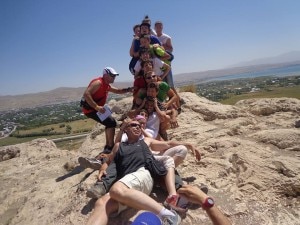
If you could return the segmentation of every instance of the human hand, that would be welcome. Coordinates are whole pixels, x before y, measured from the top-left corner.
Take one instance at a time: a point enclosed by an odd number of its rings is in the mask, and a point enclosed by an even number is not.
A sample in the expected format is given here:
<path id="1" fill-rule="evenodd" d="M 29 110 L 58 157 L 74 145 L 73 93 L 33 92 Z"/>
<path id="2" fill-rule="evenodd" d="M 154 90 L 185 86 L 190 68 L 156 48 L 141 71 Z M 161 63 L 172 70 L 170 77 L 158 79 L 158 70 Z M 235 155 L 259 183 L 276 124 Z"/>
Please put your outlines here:
<path id="1" fill-rule="evenodd" d="M 176 118 L 171 118 L 170 120 L 170 124 L 172 129 L 179 127 L 178 123 Z"/>
<path id="2" fill-rule="evenodd" d="M 201 154 L 199 150 L 194 148 L 195 147 L 192 147 L 192 151 L 194 156 L 195 156 L 198 161 L 202 160 L 201 159 Z"/>
<path id="3" fill-rule="evenodd" d="M 106 170 L 99 170 L 99 172 L 98 177 L 97 177 L 100 182 L 102 178 L 102 177 L 107 175 L 107 174 Z"/>
<path id="4" fill-rule="evenodd" d="M 105 113 L 105 108 L 101 106 L 97 106 L 95 109 L 99 112 L 101 113 Z"/>
<path id="5" fill-rule="evenodd" d="M 185 184 L 180 188 L 177 190 L 178 194 L 183 196 L 189 200 L 187 201 L 194 203 L 202 205 L 207 197 L 208 197 L 199 187 Z"/>

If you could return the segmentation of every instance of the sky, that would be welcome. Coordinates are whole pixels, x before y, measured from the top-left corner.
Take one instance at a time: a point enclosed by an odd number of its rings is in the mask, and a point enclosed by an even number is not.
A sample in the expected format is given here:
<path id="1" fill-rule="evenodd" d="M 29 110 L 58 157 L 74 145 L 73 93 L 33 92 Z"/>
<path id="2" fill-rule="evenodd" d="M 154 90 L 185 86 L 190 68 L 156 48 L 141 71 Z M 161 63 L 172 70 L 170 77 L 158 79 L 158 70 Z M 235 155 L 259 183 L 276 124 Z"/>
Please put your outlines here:
<path id="1" fill-rule="evenodd" d="M 299 27 L 300 15 L 300 0 L 195 0 L 183 1 L 175 0 L 153 1 L 149 2 L 132 0 L 124 1 L 111 0 L 107 1 L 97 0 L 0 0 L 0 95 L 18 95 L 52 90 L 59 87 L 86 87 L 91 79 L 102 75 L 103 67 L 112 66 L 120 75 L 115 81 L 133 81 L 133 76 L 129 73 L 128 65 L 130 60 L 129 51 L 133 35 L 132 26 L 140 23 L 145 15 L 149 15 L 153 25 L 158 19 L 164 23 L 164 32 L 172 37 L 175 58 L 172 64 L 172 71 L 176 82 L 176 74 L 221 69 L 240 62 L 261 58 L 276 56 L 288 52 L 300 50 L 300 31 Z"/>

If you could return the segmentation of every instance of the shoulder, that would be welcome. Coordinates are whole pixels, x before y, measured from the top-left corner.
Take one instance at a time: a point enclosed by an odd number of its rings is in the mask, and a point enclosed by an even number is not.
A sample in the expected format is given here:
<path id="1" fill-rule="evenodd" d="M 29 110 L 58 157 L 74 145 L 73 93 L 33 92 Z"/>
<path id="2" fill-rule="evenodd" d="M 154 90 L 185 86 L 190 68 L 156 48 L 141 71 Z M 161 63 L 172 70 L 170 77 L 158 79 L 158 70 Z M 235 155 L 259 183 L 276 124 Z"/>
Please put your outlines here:
<path id="1" fill-rule="evenodd" d="M 166 90 L 170 89 L 170 87 L 166 82 L 162 81 L 161 83 L 160 81 L 159 88 L 159 89 Z"/>

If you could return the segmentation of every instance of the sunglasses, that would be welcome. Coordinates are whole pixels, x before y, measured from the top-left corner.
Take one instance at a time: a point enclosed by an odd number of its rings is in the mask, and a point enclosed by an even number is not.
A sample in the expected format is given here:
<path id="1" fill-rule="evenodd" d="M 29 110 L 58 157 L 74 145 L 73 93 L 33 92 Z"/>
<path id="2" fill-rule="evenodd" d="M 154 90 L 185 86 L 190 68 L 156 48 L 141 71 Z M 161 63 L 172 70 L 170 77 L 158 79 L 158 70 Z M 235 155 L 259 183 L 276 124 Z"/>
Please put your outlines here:
<path id="1" fill-rule="evenodd" d="M 109 76 L 113 78 L 115 78 L 117 75 L 109 73 Z"/>
<path id="2" fill-rule="evenodd" d="M 150 79 L 152 79 L 156 77 L 156 76 L 157 75 L 153 75 L 145 78 L 149 80 Z"/>
<path id="3" fill-rule="evenodd" d="M 136 123 L 132 123 L 127 126 L 133 127 L 137 127 L 141 128 L 141 125 Z"/>

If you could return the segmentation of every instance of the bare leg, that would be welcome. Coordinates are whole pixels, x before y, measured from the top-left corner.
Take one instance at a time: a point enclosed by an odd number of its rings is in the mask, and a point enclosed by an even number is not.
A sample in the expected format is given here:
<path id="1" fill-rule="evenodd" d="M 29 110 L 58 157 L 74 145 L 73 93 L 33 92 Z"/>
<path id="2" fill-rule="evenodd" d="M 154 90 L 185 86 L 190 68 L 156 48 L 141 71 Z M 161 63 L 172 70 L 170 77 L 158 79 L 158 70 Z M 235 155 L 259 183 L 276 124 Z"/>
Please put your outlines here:
<path id="1" fill-rule="evenodd" d="M 175 168 L 179 166 L 184 160 L 185 159 L 179 156 L 175 156 L 177 155 L 173 156 L 174 161 L 175 165 Z"/>
<path id="2" fill-rule="evenodd" d="M 114 144 L 115 128 L 107 128 L 105 129 L 106 141 L 106 145 L 110 147 L 113 147 L 114 145 Z"/>
<path id="3" fill-rule="evenodd" d="M 175 169 L 173 168 L 168 168 L 168 170 L 167 174 L 164 179 L 165 180 L 166 188 L 168 192 L 168 195 L 176 195 L 175 182 Z"/>
<path id="4" fill-rule="evenodd" d="M 110 198 L 109 194 L 107 194 L 100 198 L 96 201 L 94 210 L 88 220 L 87 225 L 106 225 L 108 222 L 108 216 L 112 213 L 118 210 L 118 202 Z"/>
<path id="5" fill-rule="evenodd" d="M 146 210 L 152 212 L 158 215 L 163 208 L 160 204 L 143 192 L 128 188 L 126 185 L 120 182 L 116 182 L 110 190 L 110 194 L 111 198 L 117 200 L 123 204 L 136 209 L 142 210 Z"/>

